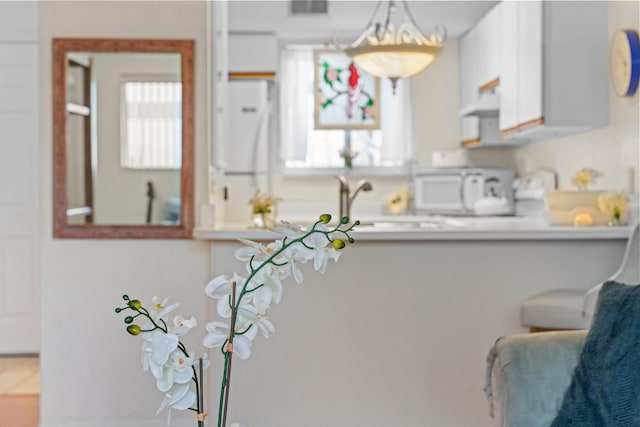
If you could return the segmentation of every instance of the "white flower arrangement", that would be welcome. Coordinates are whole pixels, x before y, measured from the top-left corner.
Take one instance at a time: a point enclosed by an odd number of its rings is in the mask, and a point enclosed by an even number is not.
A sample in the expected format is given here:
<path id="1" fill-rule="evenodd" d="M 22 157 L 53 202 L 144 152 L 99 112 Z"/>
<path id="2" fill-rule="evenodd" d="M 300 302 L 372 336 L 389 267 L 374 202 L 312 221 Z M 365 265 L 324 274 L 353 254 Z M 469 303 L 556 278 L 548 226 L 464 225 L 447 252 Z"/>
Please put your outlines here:
<path id="1" fill-rule="evenodd" d="M 283 281 L 291 277 L 297 283 L 304 281 L 300 265 L 312 261 L 315 270 L 323 274 L 330 259 L 337 262 L 346 241 L 353 244 L 354 240 L 349 234 L 360 221 L 350 224 L 347 217 L 342 218 L 340 224 L 331 228 L 327 226 L 331 219 L 331 215 L 325 214 L 320 216 L 318 221 L 307 227 L 300 227 L 285 223 L 280 227 L 271 229 L 284 237 L 265 246 L 256 242 L 240 239 L 245 246 L 234 253 L 236 258 L 246 262 L 246 277 L 235 273 L 231 276 L 221 275 L 214 278 L 205 286 L 205 294 L 217 300 L 217 314 L 226 321 L 213 321 L 206 324 L 206 334 L 202 343 L 206 348 L 220 348 L 224 359 L 222 381 L 219 400 L 217 427 L 226 426 L 232 356 L 236 355 L 243 360 L 250 357 L 254 339 L 260 332 L 266 339 L 275 333 L 275 328 L 267 314 L 272 305 L 280 303 L 283 293 Z M 181 343 L 179 338 L 198 325 L 194 317 L 188 319 L 176 315 L 170 328 L 167 323 L 167 316 L 179 306 L 154 296 L 152 309 L 145 308 L 140 301 L 124 295 L 125 307 L 115 308 L 116 314 L 130 309 L 133 313 L 124 318 L 128 332 L 132 335 L 139 335 L 143 338 L 142 351 L 143 370 L 151 372 L 156 382 L 156 387 L 166 395 L 156 414 L 168 408 L 168 422 L 170 423 L 171 410 L 191 410 L 197 413 L 197 426 L 203 427 L 205 418 L 202 381 L 203 371 L 210 363 L 205 353 L 199 358 Z M 133 322 L 142 317 L 144 323 L 142 327 Z M 234 422 L 230 427 L 243 427 Z"/>
<path id="2" fill-rule="evenodd" d="M 585 167 L 581 169 L 571 178 L 573 183 L 577 187 L 579 191 L 586 191 L 589 185 L 596 182 L 595 181 L 603 174 L 593 169 Z"/>
<path id="3" fill-rule="evenodd" d="M 629 198 L 623 193 L 604 193 L 598 196 L 597 201 L 598 207 L 600 211 L 609 215 L 611 225 L 623 223 L 626 219 L 629 211 Z"/>
<path id="4" fill-rule="evenodd" d="M 406 213 L 409 208 L 410 201 L 411 197 L 411 192 L 408 186 L 404 186 L 397 188 L 387 200 L 385 205 L 388 213 L 395 215 Z"/>

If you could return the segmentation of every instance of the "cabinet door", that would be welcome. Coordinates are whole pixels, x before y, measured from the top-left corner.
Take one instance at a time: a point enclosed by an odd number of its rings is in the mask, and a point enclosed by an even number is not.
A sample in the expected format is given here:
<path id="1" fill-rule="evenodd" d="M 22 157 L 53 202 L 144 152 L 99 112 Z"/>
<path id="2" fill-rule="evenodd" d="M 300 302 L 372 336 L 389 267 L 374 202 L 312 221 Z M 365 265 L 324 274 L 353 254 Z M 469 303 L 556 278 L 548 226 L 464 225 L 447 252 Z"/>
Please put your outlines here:
<path id="1" fill-rule="evenodd" d="M 518 123 L 520 127 L 538 123 L 543 120 L 542 85 L 543 74 L 542 39 L 542 1 L 528 1 L 526 2 L 519 2 L 518 7 L 517 51 L 518 55 Z"/>
<path id="2" fill-rule="evenodd" d="M 500 102 L 499 128 L 504 136 L 515 131 L 518 124 L 518 41 L 518 10 L 520 2 L 511 1 L 499 3 L 496 7 L 501 9 L 501 20 L 500 31 L 502 35 L 500 42 L 500 83 L 499 88 Z"/>
<path id="3" fill-rule="evenodd" d="M 479 56 L 478 58 L 479 70 L 478 87 L 488 85 L 498 77 L 500 73 L 500 33 L 501 11 L 498 5 L 492 9 L 481 19 L 477 25 L 478 51 Z"/>
<path id="4" fill-rule="evenodd" d="M 233 33 L 228 36 L 228 66 L 229 70 L 232 74 L 255 73 L 268 73 L 275 72 L 278 68 L 278 41 L 275 34 L 255 34 Z"/>
<path id="5" fill-rule="evenodd" d="M 471 104 L 476 102 L 478 95 L 478 81 L 477 77 L 478 65 L 478 43 L 477 32 L 473 28 L 460 39 L 459 49 L 460 83 L 460 107 L 463 108 Z M 478 117 L 460 117 L 461 129 L 461 136 L 463 143 L 466 141 L 473 141 L 479 138 Z"/>
<path id="6" fill-rule="evenodd" d="M 38 46 L 31 42 L 2 42 L 0 44 L 0 219 L 0 307 L 0 354 L 34 353 L 39 351 L 39 290 L 38 279 L 40 262 L 38 257 L 40 233 L 38 202 L 39 198 L 38 185 L 39 171 L 38 166 Z M 0 17 L 3 12 L 11 13 L 16 4 L 0 2 Z M 29 20 L 21 19 L 17 21 L 29 24 Z"/>

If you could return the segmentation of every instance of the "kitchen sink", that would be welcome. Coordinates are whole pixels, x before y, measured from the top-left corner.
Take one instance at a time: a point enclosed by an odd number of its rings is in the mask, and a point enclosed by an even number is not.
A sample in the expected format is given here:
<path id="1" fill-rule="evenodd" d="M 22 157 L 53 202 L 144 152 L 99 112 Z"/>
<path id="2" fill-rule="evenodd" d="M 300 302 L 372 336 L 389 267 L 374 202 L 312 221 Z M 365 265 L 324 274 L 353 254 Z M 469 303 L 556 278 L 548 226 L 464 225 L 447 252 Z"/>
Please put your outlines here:
<path id="1" fill-rule="evenodd" d="M 434 216 L 386 216 L 388 217 L 366 218 L 360 220 L 360 227 L 372 228 L 376 229 L 385 230 L 412 229 L 440 229 L 444 227 L 464 227 L 466 224 L 464 220 L 452 217 Z"/>

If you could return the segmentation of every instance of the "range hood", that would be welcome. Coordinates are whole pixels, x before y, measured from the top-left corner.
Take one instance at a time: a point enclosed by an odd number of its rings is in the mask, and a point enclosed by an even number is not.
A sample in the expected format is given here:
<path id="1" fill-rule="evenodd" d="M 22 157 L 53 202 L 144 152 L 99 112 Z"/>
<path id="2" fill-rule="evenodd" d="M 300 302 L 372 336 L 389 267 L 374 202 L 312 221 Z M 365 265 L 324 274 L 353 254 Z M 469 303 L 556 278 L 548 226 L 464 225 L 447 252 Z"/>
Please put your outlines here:
<path id="1" fill-rule="evenodd" d="M 493 89 L 482 92 L 481 91 L 475 101 L 463 107 L 459 110 L 459 114 L 461 117 L 476 116 L 497 116 L 499 113 L 499 95 L 497 90 L 494 87 Z"/>

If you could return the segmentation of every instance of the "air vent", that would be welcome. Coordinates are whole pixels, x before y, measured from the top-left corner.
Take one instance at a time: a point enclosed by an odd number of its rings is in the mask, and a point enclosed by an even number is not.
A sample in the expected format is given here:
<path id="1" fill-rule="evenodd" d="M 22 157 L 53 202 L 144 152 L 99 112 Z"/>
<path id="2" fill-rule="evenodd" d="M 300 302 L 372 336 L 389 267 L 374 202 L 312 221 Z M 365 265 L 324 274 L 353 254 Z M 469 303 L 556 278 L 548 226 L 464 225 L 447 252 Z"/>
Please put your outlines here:
<path id="1" fill-rule="evenodd" d="M 292 15 L 315 14 L 328 14 L 328 0 L 290 0 L 290 10 Z"/>

